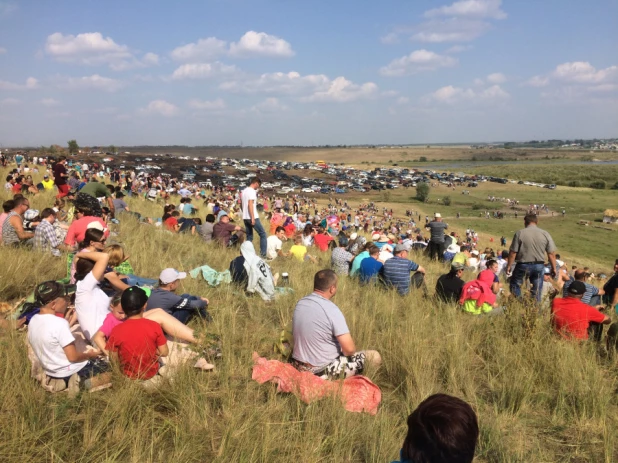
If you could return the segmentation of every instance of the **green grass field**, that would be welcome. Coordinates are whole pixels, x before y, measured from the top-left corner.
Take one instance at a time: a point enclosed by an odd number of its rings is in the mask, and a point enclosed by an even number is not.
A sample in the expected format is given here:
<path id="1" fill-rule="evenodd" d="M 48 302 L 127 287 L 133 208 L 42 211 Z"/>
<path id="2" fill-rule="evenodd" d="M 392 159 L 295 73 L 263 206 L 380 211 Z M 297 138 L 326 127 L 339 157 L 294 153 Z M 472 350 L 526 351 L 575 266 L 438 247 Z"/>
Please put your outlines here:
<path id="1" fill-rule="evenodd" d="M 548 316 L 531 317 L 527 308 L 513 303 L 507 316 L 499 318 L 472 318 L 416 293 L 404 298 L 376 288 L 360 287 L 350 279 L 341 279 L 335 302 L 342 308 L 358 347 L 380 350 L 384 366 L 367 374 L 382 389 L 383 399 L 377 416 L 349 413 L 333 398 L 307 405 L 291 395 L 276 393 L 274 385 L 259 385 L 251 380 L 252 352 L 274 359 L 273 344 L 291 317 L 296 300 L 310 292 L 314 271 L 329 266 L 329 254 L 321 254 L 319 266 L 278 259 L 272 263 L 273 272 L 288 272 L 294 293 L 268 304 L 257 298 L 249 298 L 228 286 L 210 288 L 204 281 L 187 279 L 182 290 L 210 298 L 214 323 L 205 328 L 222 336 L 224 357 L 212 374 L 183 369 L 175 380 L 152 393 L 117 375 L 111 389 L 70 399 L 63 394 L 49 395 L 30 380 L 23 333 L 10 331 L 0 333 L 0 462 L 262 462 L 285 461 L 320 462 L 387 462 L 396 458 L 406 432 L 405 417 L 427 396 L 438 391 L 453 394 L 471 403 L 478 414 L 481 432 L 476 462 L 610 462 L 618 460 L 618 413 L 616 365 L 596 355 L 594 346 L 563 341 L 552 334 Z M 126 249 L 138 276 L 156 277 L 161 269 L 172 266 L 184 271 L 205 264 L 224 271 L 237 252 L 206 245 L 196 237 L 172 235 L 128 219 L 121 223 L 117 239 Z M 0 300 L 12 300 L 27 295 L 38 281 L 65 276 L 65 262 L 22 250 L 3 248 L 0 270 Z M 559 248 L 582 258 L 596 252 L 587 233 L 579 244 L 565 245 L 566 235 L 580 229 L 568 216 L 563 222 L 564 236 L 553 230 Z M 163 206 L 131 198 L 128 205 L 148 216 L 159 217 Z M 413 258 L 427 268 L 430 293 L 444 268 L 418 255 Z M 587 204 L 560 189 L 550 193 L 578 208 Z M 488 220 L 483 230 L 499 227 L 516 228 L 515 220 Z M 33 197 L 31 206 L 40 210 L 52 201 L 52 193 Z M 412 189 L 395 193 L 392 201 L 415 195 Z M 415 203 L 393 202 L 394 208 L 417 208 Z M 452 194 L 454 204 L 443 215 L 451 215 L 459 205 Z M 438 206 L 421 205 L 428 213 Z M 480 187 L 478 201 L 488 193 Z M 442 195 L 433 190 L 431 199 Z"/>

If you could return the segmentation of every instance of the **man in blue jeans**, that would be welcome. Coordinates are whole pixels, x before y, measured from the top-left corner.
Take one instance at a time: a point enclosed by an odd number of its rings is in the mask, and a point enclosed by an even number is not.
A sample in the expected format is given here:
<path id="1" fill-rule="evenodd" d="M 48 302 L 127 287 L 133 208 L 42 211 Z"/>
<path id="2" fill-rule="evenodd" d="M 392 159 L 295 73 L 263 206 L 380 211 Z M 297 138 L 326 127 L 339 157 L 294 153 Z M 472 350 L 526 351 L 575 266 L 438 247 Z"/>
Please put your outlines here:
<path id="1" fill-rule="evenodd" d="M 549 258 L 552 278 L 556 276 L 556 247 L 549 233 L 537 227 L 538 217 L 534 214 L 527 214 L 524 218 L 525 228 L 516 232 L 510 247 L 507 268 L 507 277 L 510 277 L 510 292 L 517 297 L 521 298 L 521 286 L 527 277 L 531 284 L 531 296 L 539 303 L 542 295 L 541 290 L 543 282 L 545 255 Z M 515 269 L 511 272 L 512 263 L 516 263 Z"/>
<path id="2" fill-rule="evenodd" d="M 260 254 L 262 258 L 266 258 L 267 246 L 267 238 L 266 233 L 259 219 L 257 208 L 257 190 L 261 184 L 261 180 L 256 177 L 252 177 L 249 181 L 249 186 L 244 189 L 241 194 L 242 203 L 243 219 L 246 230 L 246 241 L 253 242 L 253 229 L 257 232 L 260 238 Z"/>

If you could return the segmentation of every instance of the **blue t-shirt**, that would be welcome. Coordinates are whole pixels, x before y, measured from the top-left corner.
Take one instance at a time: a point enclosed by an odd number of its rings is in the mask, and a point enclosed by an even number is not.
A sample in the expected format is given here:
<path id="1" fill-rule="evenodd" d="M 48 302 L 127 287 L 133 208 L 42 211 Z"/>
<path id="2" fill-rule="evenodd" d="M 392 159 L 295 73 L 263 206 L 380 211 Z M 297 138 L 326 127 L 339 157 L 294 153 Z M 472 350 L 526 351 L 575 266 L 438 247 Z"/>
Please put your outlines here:
<path id="1" fill-rule="evenodd" d="M 361 284 L 365 284 L 370 282 L 374 278 L 375 278 L 382 268 L 383 264 L 374 258 L 370 256 L 362 260 L 359 271 L 360 280 Z"/>

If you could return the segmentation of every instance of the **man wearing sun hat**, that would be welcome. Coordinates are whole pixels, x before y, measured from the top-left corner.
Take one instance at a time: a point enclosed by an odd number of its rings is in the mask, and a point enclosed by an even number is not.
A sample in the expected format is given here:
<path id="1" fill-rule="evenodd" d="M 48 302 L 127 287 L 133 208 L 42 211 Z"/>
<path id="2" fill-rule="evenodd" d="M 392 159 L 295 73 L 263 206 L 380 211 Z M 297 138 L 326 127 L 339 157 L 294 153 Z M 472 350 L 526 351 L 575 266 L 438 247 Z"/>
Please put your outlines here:
<path id="1" fill-rule="evenodd" d="M 176 295 L 175 292 L 181 284 L 180 280 L 185 279 L 187 274 L 172 268 L 166 268 L 160 274 L 158 287 L 153 289 L 147 303 L 146 310 L 160 308 L 180 321 L 185 324 L 193 317 L 198 316 L 208 321 L 212 320 L 206 309 L 209 303 L 208 299 L 187 294 Z"/>
<path id="2" fill-rule="evenodd" d="M 440 213 L 436 212 L 434 215 L 434 220 L 430 222 L 426 225 L 426 229 L 429 229 L 431 234 L 429 244 L 430 259 L 433 260 L 437 258 L 438 260 L 443 261 L 444 257 L 443 258 L 445 243 L 445 237 L 444 232 L 448 229 L 448 225 L 442 221 L 442 217 Z"/>
<path id="3" fill-rule="evenodd" d="M 72 376 L 77 374 L 80 379 L 84 381 L 109 369 L 106 363 L 94 361 L 102 354 L 98 348 L 85 352 L 78 352 L 75 345 L 75 339 L 67 321 L 64 317 L 71 298 L 75 293 L 76 285 L 63 285 L 54 281 L 47 281 L 38 285 L 35 289 L 35 301 L 40 307 L 39 313 L 32 317 L 28 326 L 28 340 L 48 379 L 43 383 L 51 390 L 57 391 L 66 389 Z"/>

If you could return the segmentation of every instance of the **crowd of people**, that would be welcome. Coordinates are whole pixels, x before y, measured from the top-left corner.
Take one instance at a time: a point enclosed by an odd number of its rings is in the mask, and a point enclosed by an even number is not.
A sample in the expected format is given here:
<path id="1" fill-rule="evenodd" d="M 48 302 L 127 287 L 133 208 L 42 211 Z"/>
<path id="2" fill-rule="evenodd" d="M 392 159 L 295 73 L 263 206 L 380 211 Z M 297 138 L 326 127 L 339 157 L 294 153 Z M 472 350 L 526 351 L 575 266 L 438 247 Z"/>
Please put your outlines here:
<path id="1" fill-rule="evenodd" d="M 354 207 L 338 197 L 321 206 L 314 200 L 300 195 L 272 196 L 260 192 L 261 180 L 252 176 L 244 189 L 232 192 L 218 188 L 206 188 L 163 175 L 155 176 L 107 170 L 102 165 L 67 164 L 66 157 L 50 162 L 42 158 L 35 161 L 33 170 L 22 161 L 8 176 L 5 188 L 10 196 L 4 203 L 0 221 L 2 246 L 28 248 L 52 258 L 66 257 L 70 271 L 64 280 L 42 282 L 34 288 L 34 303 L 23 307 L 17 326 L 28 325 L 28 342 L 45 373 L 45 384 L 59 391 L 77 383 L 85 385 L 110 371 L 110 361 L 118 363 L 126 377 L 148 384 L 157 383 L 171 349 L 167 338 L 200 345 L 202 341 L 188 325 L 193 318 L 211 321 L 206 297 L 178 293 L 186 273 L 172 268 L 162 269 L 156 281 L 135 274 L 122 247 L 111 242 L 118 224 L 130 218 L 170 234 L 185 233 L 212 245 L 238 249 L 239 255 L 228 264 L 232 281 L 246 292 L 272 302 L 277 296 L 279 275 L 270 271 L 273 261 L 285 259 L 316 268 L 312 293 L 297 300 L 292 321 L 293 348 L 288 361 L 296 368 L 329 380 L 350 377 L 381 366 L 379 351 L 358 349 L 343 314 L 334 301 L 340 279 L 351 279 L 367 289 L 395 292 L 402 299 L 414 292 L 439 304 L 455 307 L 470 316 L 499 315 L 509 310 L 513 299 L 528 299 L 541 314 L 551 311 L 552 324 L 559 335 L 573 339 L 602 341 L 603 325 L 610 324 L 607 308 L 618 309 L 618 259 L 612 276 L 601 289 L 589 283 L 589 269 L 566 268 L 549 233 L 539 228 L 537 214 L 525 214 L 524 228 L 516 232 L 508 249 L 480 248 L 478 234 L 468 228 L 462 240 L 437 213 L 420 228 L 410 212 L 398 220 L 392 210 L 367 203 Z M 408 419 L 409 431 L 402 449 L 402 461 L 472 461 L 478 433 L 475 414 L 465 402 L 442 394 L 426 399 Z M 144 217 L 125 202 L 127 196 L 162 205 L 161 218 Z M 56 199 L 40 212 L 30 209 L 30 199 L 41 191 L 56 189 Z M 433 294 L 427 286 L 427 270 L 418 260 L 435 261 L 445 272 L 438 276 Z M 218 353 L 216 348 L 208 350 L 194 365 L 203 369 L 213 369 Z M 74 335 L 77 324 L 90 348 L 84 351 L 77 350 Z M 606 344 L 614 350 L 618 333 L 618 323 L 609 327 Z M 44 175 L 39 186 L 23 175 L 27 171 Z M 329 261 L 329 269 L 319 269 L 318 264 Z"/>

